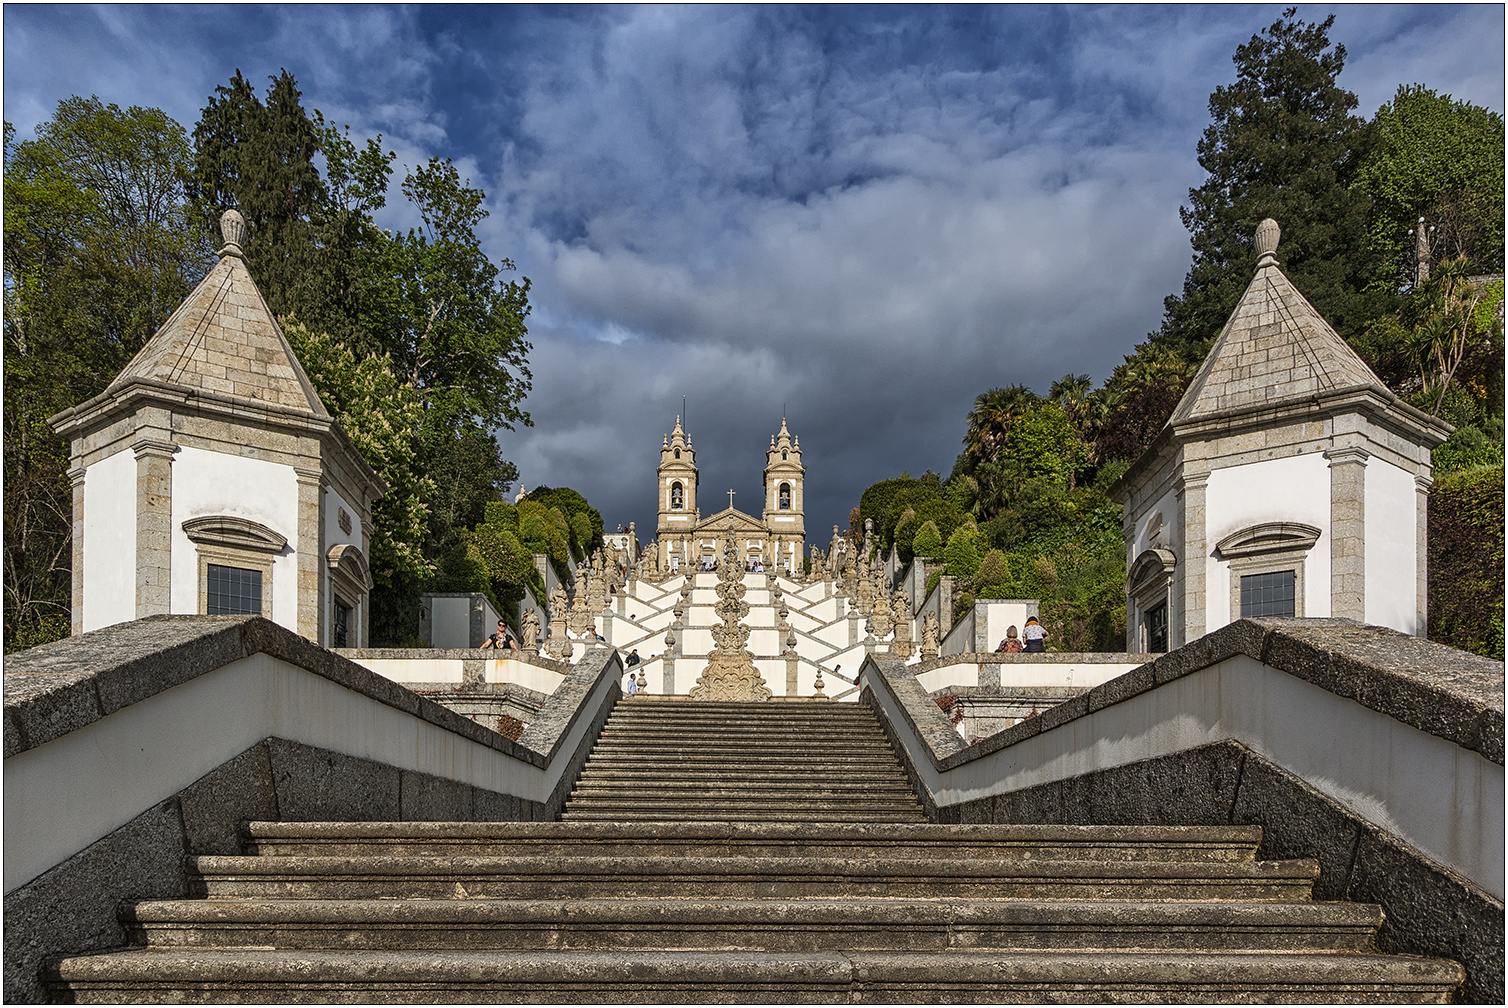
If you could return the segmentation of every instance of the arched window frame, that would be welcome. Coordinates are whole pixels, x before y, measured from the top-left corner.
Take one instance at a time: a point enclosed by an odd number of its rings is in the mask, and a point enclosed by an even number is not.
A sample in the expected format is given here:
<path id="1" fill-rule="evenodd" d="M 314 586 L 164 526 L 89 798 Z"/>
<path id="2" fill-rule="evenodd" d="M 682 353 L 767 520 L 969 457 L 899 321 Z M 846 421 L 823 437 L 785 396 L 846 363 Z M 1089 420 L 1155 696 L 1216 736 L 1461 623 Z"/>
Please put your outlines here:
<path id="1" fill-rule="evenodd" d="M 275 558 L 287 549 L 288 539 L 274 530 L 253 520 L 231 515 L 208 515 L 185 520 L 181 527 L 186 537 L 194 544 L 198 557 L 198 613 L 209 613 L 209 566 L 214 565 L 259 572 L 261 586 L 261 615 L 271 619 L 273 611 L 273 570 Z"/>
<path id="2" fill-rule="evenodd" d="M 1307 555 L 1323 534 L 1321 528 L 1297 522 L 1267 522 L 1248 526 L 1219 540 L 1215 548 L 1216 555 L 1228 565 L 1230 586 L 1230 615 L 1233 622 L 1241 617 L 1241 578 L 1253 575 L 1294 571 L 1294 618 L 1305 617 L 1305 571 Z"/>
<path id="3" fill-rule="evenodd" d="M 1167 607 L 1169 640 L 1167 646 L 1172 647 L 1173 635 L 1171 596 L 1172 575 L 1177 562 L 1176 555 L 1166 549 L 1155 548 L 1143 551 L 1130 566 L 1127 579 L 1127 596 L 1134 613 L 1129 629 L 1132 640 L 1127 641 L 1142 653 L 1150 653 L 1151 647 L 1148 632 L 1148 615 L 1161 606 Z"/>

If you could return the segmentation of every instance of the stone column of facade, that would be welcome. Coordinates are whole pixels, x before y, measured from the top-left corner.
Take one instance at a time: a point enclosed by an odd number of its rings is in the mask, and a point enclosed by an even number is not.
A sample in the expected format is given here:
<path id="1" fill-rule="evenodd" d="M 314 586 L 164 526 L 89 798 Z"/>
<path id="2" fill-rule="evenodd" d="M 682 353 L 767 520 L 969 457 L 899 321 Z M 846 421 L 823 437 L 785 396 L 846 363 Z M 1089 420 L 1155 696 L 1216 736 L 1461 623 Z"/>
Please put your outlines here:
<path id="1" fill-rule="evenodd" d="M 357 642 L 354 646 L 362 648 L 370 647 L 370 626 L 372 610 L 372 593 L 370 585 L 363 593 L 358 608 L 354 638 Z M 371 561 L 371 548 L 374 541 L 374 526 L 369 516 L 361 519 L 362 541 L 369 565 Z"/>
<path id="2" fill-rule="evenodd" d="M 1330 563 L 1331 567 L 1331 616 L 1365 621 L 1365 467 L 1370 454 L 1361 448 L 1340 448 L 1323 453 L 1329 462 L 1331 489 Z"/>
<path id="3" fill-rule="evenodd" d="M 1203 636 L 1207 626 L 1207 584 L 1206 495 L 1209 472 L 1185 474 L 1181 481 L 1179 498 L 1185 562 L 1178 565 L 1174 573 L 1175 582 L 1174 599 L 1181 609 L 1181 613 L 1171 613 L 1169 624 L 1170 633 L 1181 633 L 1181 638 L 1168 642 L 1170 650 Z"/>
<path id="4" fill-rule="evenodd" d="M 178 450 L 174 444 L 145 437 L 132 444 L 136 462 L 136 599 L 135 612 L 137 618 L 168 613 L 170 609 L 172 455 Z"/>
<path id="5" fill-rule="evenodd" d="M 299 634 L 322 645 L 328 643 L 322 633 L 325 622 L 325 588 L 321 565 L 326 549 L 323 524 L 320 519 L 323 490 L 321 472 L 317 469 L 296 468 L 298 491 L 297 521 L 299 542 L 297 580 L 297 624 Z M 314 548 L 308 550 L 304 544 L 312 544 Z"/>
<path id="6" fill-rule="evenodd" d="M 1420 475 L 1415 477 L 1416 491 L 1416 621 L 1415 635 L 1427 639 L 1428 631 L 1427 607 L 1428 603 L 1428 543 L 1427 539 L 1428 523 L 1428 500 L 1433 480 L 1432 476 Z"/>
<path id="7" fill-rule="evenodd" d="M 947 635 L 953 626 L 953 601 L 954 579 L 952 575 L 944 575 L 939 579 L 938 590 L 939 594 L 938 633 L 939 644 Z"/>
<path id="8" fill-rule="evenodd" d="M 85 467 L 74 467 L 67 471 L 72 489 L 71 593 L 71 634 L 82 633 L 83 623 L 84 580 L 84 543 Z"/>

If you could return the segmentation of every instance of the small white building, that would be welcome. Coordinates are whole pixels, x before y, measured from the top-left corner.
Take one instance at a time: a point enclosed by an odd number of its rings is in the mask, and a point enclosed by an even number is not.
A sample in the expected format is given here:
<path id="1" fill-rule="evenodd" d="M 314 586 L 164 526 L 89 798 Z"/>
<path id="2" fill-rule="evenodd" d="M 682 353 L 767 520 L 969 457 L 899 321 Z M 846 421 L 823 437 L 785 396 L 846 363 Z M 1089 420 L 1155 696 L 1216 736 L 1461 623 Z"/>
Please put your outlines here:
<path id="1" fill-rule="evenodd" d="M 226 242 L 217 264 L 102 394 L 49 420 L 70 443 L 73 491 L 72 624 L 75 633 L 156 614 L 260 614 L 326 647 L 359 647 L 367 645 L 371 505 L 388 489 L 327 412 L 247 270 L 242 250 L 247 226 L 239 213 L 228 210 L 220 224 Z"/>
<path id="2" fill-rule="evenodd" d="M 1179 647 L 1243 616 L 1344 617 L 1421 636 L 1426 632 L 1426 520 L 1432 451 L 1453 428 L 1399 400 L 1290 283 L 1276 259 L 1278 224 L 1266 219 L 1256 233 L 1259 262 L 1253 279 L 1161 434 L 1110 492 L 1123 507 L 1127 555 L 1127 651 L 1160 652 Z"/>

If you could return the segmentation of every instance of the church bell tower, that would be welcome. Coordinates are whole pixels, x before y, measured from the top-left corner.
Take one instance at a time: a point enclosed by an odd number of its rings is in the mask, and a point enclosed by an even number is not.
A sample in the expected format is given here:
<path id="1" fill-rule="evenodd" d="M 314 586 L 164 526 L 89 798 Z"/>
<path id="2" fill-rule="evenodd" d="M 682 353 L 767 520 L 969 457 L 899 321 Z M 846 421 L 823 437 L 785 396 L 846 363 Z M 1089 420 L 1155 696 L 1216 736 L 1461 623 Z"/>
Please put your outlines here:
<path id="1" fill-rule="evenodd" d="M 779 433 L 772 436 L 764 472 L 765 504 L 762 517 L 770 533 L 772 550 L 779 559 L 779 565 L 793 570 L 801 561 L 804 544 L 804 467 L 801 462 L 800 438 L 793 438 L 786 425 L 786 420 L 783 416 Z"/>
<path id="2" fill-rule="evenodd" d="M 695 452 L 678 415 L 673 431 L 662 441 L 661 460 L 657 470 L 659 486 L 658 521 L 657 535 L 661 548 L 663 563 L 670 567 L 672 556 L 679 556 L 682 564 L 688 562 L 685 546 L 700 518 L 696 500 L 698 473 L 695 461 Z"/>

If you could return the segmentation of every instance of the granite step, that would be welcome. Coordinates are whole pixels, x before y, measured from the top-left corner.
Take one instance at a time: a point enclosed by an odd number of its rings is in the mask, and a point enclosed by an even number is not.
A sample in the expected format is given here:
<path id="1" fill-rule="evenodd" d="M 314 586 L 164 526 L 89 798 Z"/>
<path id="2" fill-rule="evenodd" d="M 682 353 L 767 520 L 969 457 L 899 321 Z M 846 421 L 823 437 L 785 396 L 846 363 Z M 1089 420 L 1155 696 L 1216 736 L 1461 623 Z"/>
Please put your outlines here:
<path id="1" fill-rule="evenodd" d="M 245 851 L 251 855 L 494 855 L 504 853 L 564 856 L 610 856 L 626 853 L 640 854 L 651 845 L 664 856 L 853 856 L 911 859 L 934 856 L 962 859 L 1063 860 L 1252 861 L 1261 838 L 1260 827 L 1012 825 L 944 825 L 928 823 L 865 825 L 834 823 L 795 826 L 781 823 L 648 823 L 636 826 L 569 822 L 363 822 L 341 823 L 251 822 L 246 825 Z"/>
<path id="2" fill-rule="evenodd" d="M 1341 903 L 1261 903 L 932 900 L 646 900 L 601 898 L 533 901 L 501 899 L 407 900 L 177 900 L 128 904 L 120 915 L 131 942 L 150 947 L 264 947 L 310 949 L 722 949 L 778 951 L 864 950 L 937 951 L 952 949 L 1132 949 L 1369 951 L 1382 917 L 1377 907 Z"/>
<path id="3" fill-rule="evenodd" d="M 762 823 L 778 817 L 783 822 L 821 824 L 832 822 L 835 817 L 845 822 L 865 824 L 899 824 L 925 821 L 925 816 L 912 812 L 863 812 L 845 808 L 836 816 L 832 807 L 808 809 L 764 809 L 757 806 L 740 806 L 735 809 L 714 813 L 661 808 L 641 811 L 627 811 L 619 809 L 583 809 L 562 814 L 564 819 L 574 822 L 637 823 L 676 822 L 703 823 Z"/>
<path id="4" fill-rule="evenodd" d="M 322 1002 L 519 1003 L 615 1002 L 620 1003 L 935 1003 L 1107 1001 L 1168 1002 L 1262 1001 L 1288 1003 L 1446 1002 L 1463 975 L 1456 963 L 1367 953 L 976 951 L 923 952 L 736 952 L 651 951 L 293 950 L 152 949 L 65 958 L 51 967 L 51 978 L 77 1003 L 168 1001 L 212 1003 Z"/>
<path id="5" fill-rule="evenodd" d="M 189 859 L 200 893 L 211 898 L 366 899 L 506 898 L 511 899 L 618 897 L 727 899 L 853 897 L 1146 900 L 1308 900 L 1319 868 L 1313 859 L 1241 862 L 1002 861 L 946 858 L 672 857 L 652 855 L 640 857 L 435 857 L 413 856 L 345 857 L 202 856 Z"/>

